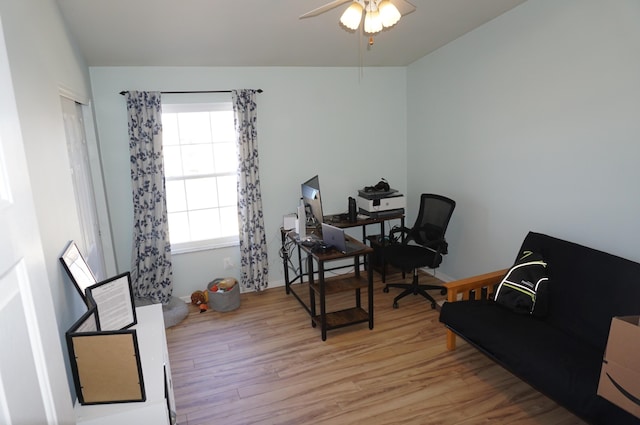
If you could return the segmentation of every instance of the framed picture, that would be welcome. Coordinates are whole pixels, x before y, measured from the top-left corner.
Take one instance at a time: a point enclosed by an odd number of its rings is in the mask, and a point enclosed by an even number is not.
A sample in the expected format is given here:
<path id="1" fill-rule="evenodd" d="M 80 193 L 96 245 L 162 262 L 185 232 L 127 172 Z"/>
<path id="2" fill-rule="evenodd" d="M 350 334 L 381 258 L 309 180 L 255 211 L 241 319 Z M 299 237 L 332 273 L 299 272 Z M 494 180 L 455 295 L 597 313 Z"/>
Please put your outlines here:
<path id="1" fill-rule="evenodd" d="M 97 309 L 95 306 L 91 306 L 80 318 L 81 319 L 77 320 L 67 332 L 68 333 L 85 333 L 98 332 L 99 328 L 97 314 Z"/>
<path id="2" fill-rule="evenodd" d="M 97 404 L 135 402 L 142 402 L 146 400 L 145 388 L 136 332 L 136 329 L 102 332 L 85 332 L 80 330 L 91 322 L 87 314 L 95 312 L 95 308 L 86 313 L 66 334 L 67 346 L 77 397 L 80 404 Z"/>
<path id="3" fill-rule="evenodd" d="M 60 260 L 65 270 L 85 303 L 89 306 L 88 300 L 86 296 L 86 289 L 91 286 L 96 284 L 97 282 L 96 278 L 83 257 L 74 241 L 70 241 L 60 258 Z"/>
<path id="4" fill-rule="evenodd" d="M 125 272 L 86 288 L 86 293 L 90 305 L 95 305 L 97 310 L 98 331 L 112 331 L 125 329 L 131 327 L 137 323 L 133 293 L 131 283 L 130 272 Z"/>

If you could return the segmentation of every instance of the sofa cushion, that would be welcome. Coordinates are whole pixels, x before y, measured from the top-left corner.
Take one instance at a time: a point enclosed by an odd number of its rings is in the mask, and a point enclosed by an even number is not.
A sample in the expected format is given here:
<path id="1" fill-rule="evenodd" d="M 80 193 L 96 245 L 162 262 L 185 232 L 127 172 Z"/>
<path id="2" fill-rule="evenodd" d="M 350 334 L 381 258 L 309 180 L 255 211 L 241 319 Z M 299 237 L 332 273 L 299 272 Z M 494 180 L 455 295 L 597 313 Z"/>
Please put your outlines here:
<path id="1" fill-rule="evenodd" d="M 547 290 L 548 278 L 546 272 L 546 264 L 541 255 L 530 251 L 525 251 L 507 273 L 498 285 L 493 297 L 497 303 L 504 306 L 517 313 L 526 314 L 532 314 L 535 316 L 543 317 L 548 313 Z"/>
<path id="2" fill-rule="evenodd" d="M 463 301 L 444 304 L 441 311 L 440 320 L 449 328 L 513 373 L 567 408 L 594 423 L 638 424 L 640 421 L 596 395 L 603 353 L 595 347 L 548 324 L 536 317 L 516 314 L 492 301 Z"/>

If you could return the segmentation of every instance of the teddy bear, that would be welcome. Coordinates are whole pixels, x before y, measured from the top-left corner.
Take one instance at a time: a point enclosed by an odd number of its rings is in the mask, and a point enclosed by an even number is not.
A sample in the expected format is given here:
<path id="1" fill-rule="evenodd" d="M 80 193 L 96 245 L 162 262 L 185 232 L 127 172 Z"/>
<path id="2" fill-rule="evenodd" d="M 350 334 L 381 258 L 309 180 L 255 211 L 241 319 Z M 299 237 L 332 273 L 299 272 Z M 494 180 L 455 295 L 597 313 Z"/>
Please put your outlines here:
<path id="1" fill-rule="evenodd" d="M 207 291 L 202 291 L 198 290 L 191 293 L 191 303 L 199 307 L 200 313 L 204 312 L 208 310 L 208 295 Z"/>

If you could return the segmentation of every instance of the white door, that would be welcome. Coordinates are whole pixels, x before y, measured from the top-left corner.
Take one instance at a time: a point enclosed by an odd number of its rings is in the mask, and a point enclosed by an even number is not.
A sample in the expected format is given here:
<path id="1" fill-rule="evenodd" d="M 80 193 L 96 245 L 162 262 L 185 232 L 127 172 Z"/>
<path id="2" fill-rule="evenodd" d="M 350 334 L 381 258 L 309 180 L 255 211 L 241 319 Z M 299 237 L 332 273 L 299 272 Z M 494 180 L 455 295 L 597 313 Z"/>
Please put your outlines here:
<path id="1" fill-rule="evenodd" d="M 44 263 L 44 257 L 35 213 L 7 55 L 2 26 L 0 20 L 0 424 L 30 425 L 35 424 L 56 424 L 67 422 L 71 406 L 58 331 Z"/>

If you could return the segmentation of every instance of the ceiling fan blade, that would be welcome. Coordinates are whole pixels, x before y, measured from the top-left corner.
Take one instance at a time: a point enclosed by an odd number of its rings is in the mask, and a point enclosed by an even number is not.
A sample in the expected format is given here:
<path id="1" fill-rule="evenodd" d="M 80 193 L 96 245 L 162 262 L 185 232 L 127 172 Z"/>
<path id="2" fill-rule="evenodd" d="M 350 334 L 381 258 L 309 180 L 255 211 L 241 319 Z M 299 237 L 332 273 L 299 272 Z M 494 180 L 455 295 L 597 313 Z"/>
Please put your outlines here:
<path id="1" fill-rule="evenodd" d="M 307 18 L 316 16 L 326 12 L 343 4 L 353 1 L 354 0 L 334 0 L 322 6 L 308 12 L 300 16 L 299 19 Z"/>
<path id="2" fill-rule="evenodd" d="M 390 0 L 392 4 L 394 4 L 402 16 L 406 15 L 415 11 L 416 10 L 416 6 L 406 0 Z"/>

